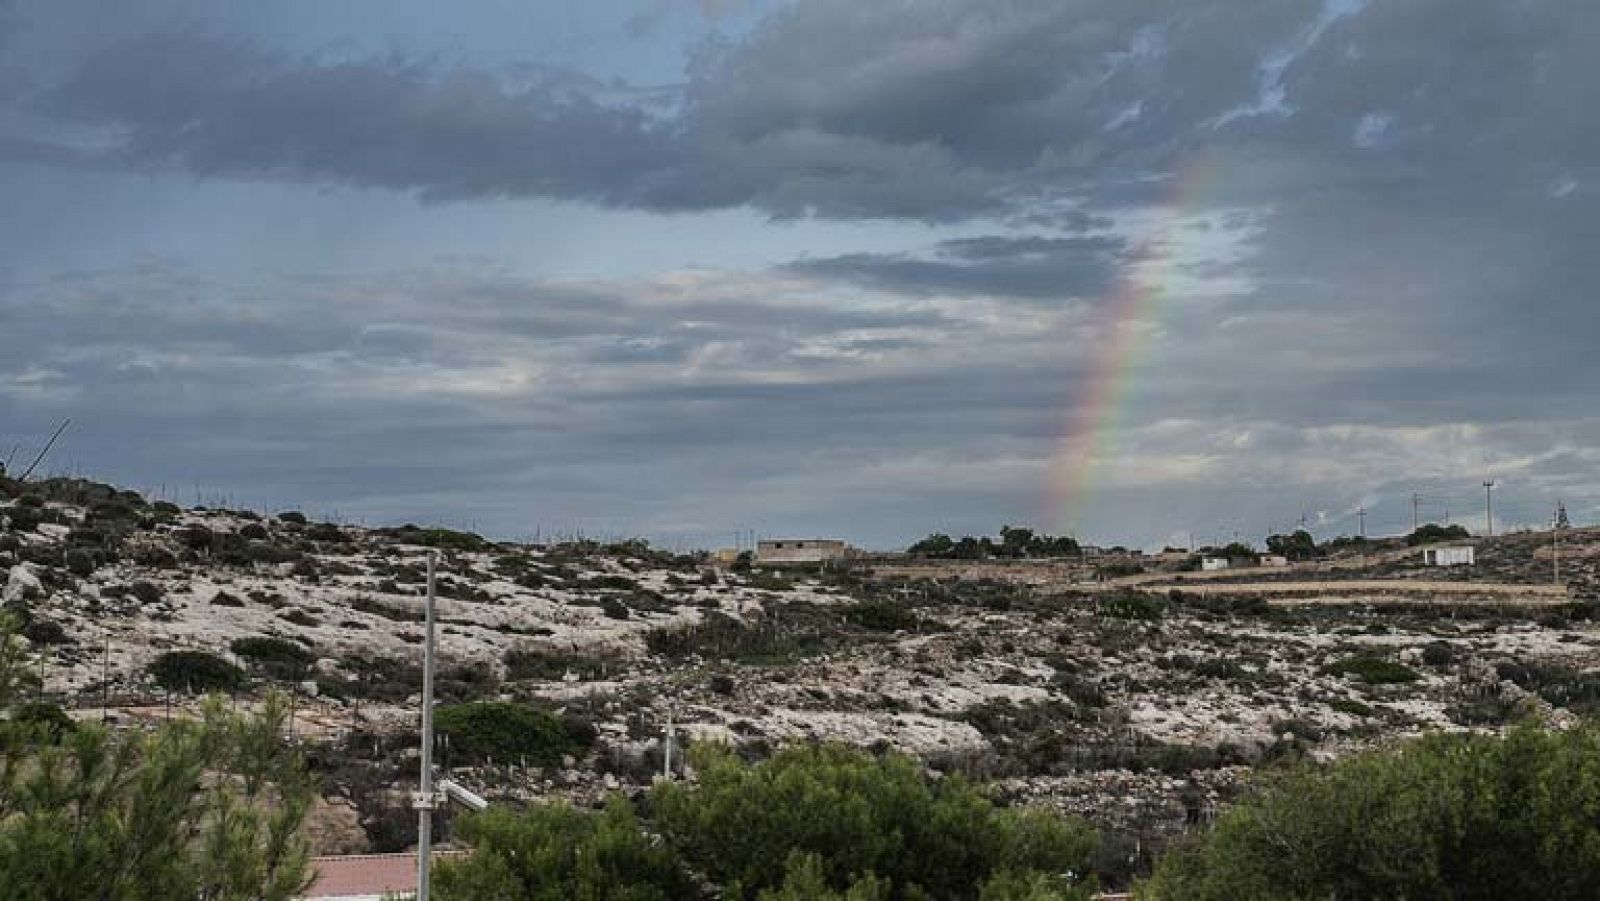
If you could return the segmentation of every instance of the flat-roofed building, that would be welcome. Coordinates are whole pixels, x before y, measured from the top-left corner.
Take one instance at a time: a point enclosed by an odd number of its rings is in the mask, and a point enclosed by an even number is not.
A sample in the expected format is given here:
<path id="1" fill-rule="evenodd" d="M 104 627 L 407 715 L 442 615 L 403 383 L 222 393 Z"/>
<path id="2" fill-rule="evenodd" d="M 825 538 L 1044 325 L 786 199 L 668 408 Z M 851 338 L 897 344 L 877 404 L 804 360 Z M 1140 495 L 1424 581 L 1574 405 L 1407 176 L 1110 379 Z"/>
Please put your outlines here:
<path id="1" fill-rule="evenodd" d="M 1457 566 L 1470 566 L 1475 565 L 1475 548 L 1471 546 L 1450 546 L 1424 549 L 1424 564 L 1428 566 L 1438 566 L 1442 567 Z"/>
<path id="2" fill-rule="evenodd" d="M 851 549 L 845 541 L 833 539 L 772 539 L 758 541 L 755 556 L 756 563 L 772 565 L 827 563 L 841 561 L 849 557 Z"/>

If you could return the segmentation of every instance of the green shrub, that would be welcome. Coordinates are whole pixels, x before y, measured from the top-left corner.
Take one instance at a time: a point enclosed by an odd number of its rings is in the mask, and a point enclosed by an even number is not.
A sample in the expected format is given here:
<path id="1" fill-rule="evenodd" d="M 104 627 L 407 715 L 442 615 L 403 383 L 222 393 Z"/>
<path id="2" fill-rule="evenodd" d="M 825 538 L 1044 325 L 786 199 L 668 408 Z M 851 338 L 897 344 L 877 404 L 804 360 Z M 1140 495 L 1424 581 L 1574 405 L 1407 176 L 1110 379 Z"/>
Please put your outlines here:
<path id="1" fill-rule="evenodd" d="M 1420 679 L 1421 675 L 1411 668 L 1394 661 L 1368 656 L 1351 656 L 1335 662 L 1323 668 L 1324 673 L 1330 675 L 1348 675 L 1368 684 L 1393 684 L 1413 682 Z"/>
<path id="2" fill-rule="evenodd" d="M 1126 592 L 1100 598 L 1098 604 L 1098 611 L 1101 616 L 1119 619 L 1147 621 L 1159 621 L 1166 613 L 1166 603 L 1161 597 L 1135 592 Z"/>
<path id="3" fill-rule="evenodd" d="M 149 665 L 148 670 L 159 686 L 168 690 L 195 693 L 218 691 L 228 692 L 240 688 L 245 680 L 244 672 L 229 662 L 211 653 L 200 651 L 174 651 L 164 653 Z"/>
<path id="4" fill-rule="evenodd" d="M 389 537 L 400 543 L 435 548 L 471 552 L 484 551 L 492 546 L 481 536 L 474 533 L 443 528 L 420 528 L 414 525 L 407 525 L 396 529 L 381 530 L 379 534 Z"/>
<path id="5" fill-rule="evenodd" d="M 286 622 L 314 629 L 322 623 L 319 619 L 301 608 L 293 608 L 281 615 Z"/>
<path id="6" fill-rule="evenodd" d="M 869 630 L 888 632 L 914 630 L 918 624 L 917 616 L 902 604 L 885 601 L 864 601 L 846 608 L 844 614 L 846 621 Z"/>
<path id="7" fill-rule="evenodd" d="M 708 612 L 701 622 L 653 629 L 645 634 L 646 647 L 653 653 L 679 660 L 695 656 L 716 660 L 726 659 L 752 665 L 777 664 L 785 663 L 826 651 L 836 627 L 830 631 L 813 609 L 792 605 L 785 610 L 792 614 L 783 622 L 765 621 L 749 624 L 719 612 Z"/>
<path id="8" fill-rule="evenodd" d="M 212 598 L 209 603 L 214 606 L 219 606 L 241 608 L 247 605 L 244 600 L 223 590 L 219 590 Z"/>
<path id="9" fill-rule="evenodd" d="M 506 668 L 506 680 L 511 681 L 555 681 L 563 679 L 570 672 L 585 680 L 603 679 L 608 670 L 614 669 L 620 664 L 613 658 L 569 652 L 545 647 L 518 645 L 506 650 L 502 658 Z"/>
<path id="10" fill-rule="evenodd" d="M 755 571 L 750 574 L 749 583 L 751 587 L 761 590 L 775 592 L 786 592 L 792 590 L 794 586 L 790 580 L 772 572 L 764 571 Z"/>
<path id="11" fill-rule="evenodd" d="M 76 729 L 76 724 L 59 705 L 45 701 L 33 701 L 19 705 L 12 713 L 10 721 L 32 731 L 34 736 L 58 742 L 62 736 Z"/>
<path id="12" fill-rule="evenodd" d="M 32 619 L 22 628 L 22 633 L 33 645 L 61 645 L 74 643 L 64 627 L 60 623 L 48 620 Z"/>
<path id="13" fill-rule="evenodd" d="M 1522 725 L 1501 738 L 1476 734 L 1433 734 L 1395 750 L 1348 758 L 1324 770 L 1306 764 L 1268 780 L 1260 792 L 1224 814 L 1210 831 L 1165 856 L 1152 880 L 1137 894 L 1142 901 L 1235 901 L 1239 899 L 1451 899 L 1483 901 L 1518 898 L 1592 899 L 1600 882 L 1600 729 L 1591 723 L 1560 732 Z"/>
<path id="14" fill-rule="evenodd" d="M 1333 698 L 1327 702 L 1329 707 L 1335 711 L 1364 718 L 1372 716 L 1375 711 L 1371 706 L 1353 699 L 1341 698 Z"/>
<path id="15" fill-rule="evenodd" d="M 504 762 L 513 762 L 523 758 L 537 766 L 552 766 L 559 763 L 563 755 L 583 751 L 584 743 L 565 728 L 562 720 L 550 713 L 525 705 L 511 702 L 485 701 L 442 707 L 436 711 L 435 724 L 439 734 L 448 736 L 453 762 L 474 763 L 492 759 Z"/>
<path id="16" fill-rule="evenodd" d="M 278 678 L 299 679 L 315 660 L 315 655 L 299 643 L 274 636 L 250 636 L 236 639 L 230 643 L 230 651 Z"/>
<path id="17" fill-rule="evenodd" d="M 725 748 L 696 749 L 699 784 L 665 783 L 654 788 L 650 801 L 663 835 L 700 871 L 729 889 L 728 898 L 755 898 L 763 891 L 780 891 L 791 876 L 790 854 L 815 855 L 821 882 L 837 891 L 869 872 L 884 880 L 895 898 L 971 899 L 997 873 L 1085 874 L 1098 841 L 1086 824 L 1041 811 L 1000 809 L 957 775 L 930 782 L 912 759 L 893 754 L 881 758 L 837 745 L 789 747 L 761 763 L 747 765 Z M 1077 882 L 1063 898 L 1086 897 L 1092 879 Z"/>
<path id="18" fill-rule="evenodd" d="M 625 576 L 610 574 L 596 576 L 583 582 L 581 586 L 586 589 L 593 589 L 631 591 L 637 590 L 639 586 L 636 581 Z"/>
<path id="19" fill-rule="evenodd" d="M 306 531 L 306 537 L 314 541 L 332 543 L 343 543 L 346 539 L 346 535 L 336 524 L 323 522 L 312 526 Z"/>
<path id="20" fill-rule="evenodd" d="M 63 558 L 64 567 L 72 574 L 81 577 L 89 577 L 98 567 L 99 563 L 98 554 L 89 548 L 75 547 L 65 551 Z"/>
<path id="21" fill-rule="evenodd" d="M 1466 540 L 1471 537 L 1469 532 L 1464 526 L 1458 525 L 1442 526 L 1430 523 L 1420 527 L 1408 535 L 1406 540 L 1408 545 L 1413 546 L 1448 541 Z"/>
<path id="22" fill-rule="evenodd" d="M 1437 641 L 1425 645 L 1422 652 L 1422 662 L 1428 666 L 1438 668 L 1448 666 L 1454 661 L 1455 654 L 1453 646 L 1449 642 Z"/>
<path id="23" fill-rule="evenodd" d="M 478 901 L 482 899 L 516 899 L 520 901 L 675 901 L 701 895 L 673 850 L 648 836 L 624 800 L 613 800 L 603 812 L 581 811 L 564 804 L 536 803 L 520 814 L 497 808 L 464 818 L 460 835 L 475 848 L 470 860 L 440 862 L 432 880 L 433 896 L 442 901 Z"/>

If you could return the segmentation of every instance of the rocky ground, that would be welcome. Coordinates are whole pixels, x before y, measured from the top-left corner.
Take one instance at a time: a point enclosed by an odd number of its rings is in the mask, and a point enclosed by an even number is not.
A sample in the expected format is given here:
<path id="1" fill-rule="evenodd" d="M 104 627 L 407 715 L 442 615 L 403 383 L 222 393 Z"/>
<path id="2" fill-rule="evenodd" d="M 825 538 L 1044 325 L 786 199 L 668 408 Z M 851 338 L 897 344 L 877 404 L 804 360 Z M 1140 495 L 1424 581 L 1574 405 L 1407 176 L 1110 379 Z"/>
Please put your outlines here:
<path id="1" fill-rule="evenodd" d="M 492 698 L 523 700 L 584 721 L 596 736 L 588 755 L 539 769 L 510 760 L 460 771 L 460 780 L 498 798 L 566 797 L 584 803 L 646 785 L 662 768 L 662 738 L 670 727 L 680 743 L 723 740 L 757 756 L 786 741 L 834 740 L 913 753 L 935 770 L 992 780 L 997 797 L 1082 813 L 1108 830 L 1108 850 L 1135 868 L 1163 838 L 1205 819 L 1247 787 L 1259 768 L 1302 756 L 1340 756 L 1428 729 L 1498 729 L 1526 714 L 1561 722 L 1600 705 L 1600 629 L 1579 585 L 1573 603 L 1523 610 L 1515 604 L 1276 605 L 1258 596 L 1166 588 L 1049 591 L 1000 581 L 870 577 L 847 572 L 729 572 L 638 544 L 498 545 L 465 533 L 431 529 L 363 529 L 245 511 L 181 509 L 94 483 L 58 480 L 24 486 L 0 480 L 0 591 L 39 656 L 40 692 L 79 716 L 132 725 L 193 710 L 195 700 L 155 685 L 150 667 L 171 650 L 208 651 L 251 672 L 236 701 L 247 705 L 271 687 L 296 693 L 295 729 L 323 772 L 328 798 L 314 820 L 323 851 L 390 850 L 404 847 L 414 826 L 404 803 L 414 764 L 424 574 L 428 552 L 439 551 L 440 695 L 447 702 Z M 1481 546 L 1480 578 L 1523 579 L 1549 565 L 1538 540 L 1512 535 Z M 236 639 L 283 638 L 308 652 L 293 671 L 233 652 Z M 1408 563 L 1386 558 L 1341 573 L 1372 579 L 1410 572 Z M 1574 555 L 1573 578 L 1588 579 L 1600 556 Z"/>

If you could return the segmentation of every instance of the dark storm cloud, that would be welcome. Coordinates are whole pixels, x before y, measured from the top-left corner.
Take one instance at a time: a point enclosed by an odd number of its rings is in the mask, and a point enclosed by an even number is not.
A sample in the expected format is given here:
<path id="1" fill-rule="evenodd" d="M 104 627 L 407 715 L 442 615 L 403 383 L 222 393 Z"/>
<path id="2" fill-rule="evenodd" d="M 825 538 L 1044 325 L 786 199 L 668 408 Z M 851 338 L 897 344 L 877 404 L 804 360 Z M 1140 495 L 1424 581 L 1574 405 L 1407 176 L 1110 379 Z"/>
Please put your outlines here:
<path id="1" fill-rule="evenodd" d="M 946 218 L 1027 210 L 1033 202 L 1062 192 L 1092 195 L 1166 171 L 1200 146 L 1258 147 L 1360 167 L 1360 179 L 1426 177 L 1442 164 L 1481 177 L 1508 163 L 1521 173 L 1559 177 L 1564 167 L 1593 164 L 1600 142 L 1591 59 L 1600 13 L 1584 2 L 1367 4 L 1351 0 L 1273 0 L 1092 2 L 1088 0 L 936 0 L 915 6 L 818 0 L 781 7 L 739 40 L 706 44 L 696 52 L 686 85 L 646 93 L 547 68 L 494 72 L 403 57 L 291 56 L 207 32 L 153 33 L 113 42 L 93 52 L 67 79 L 35 96 L 32 110 L 45 117 L 100 129 L 110 145 L 55 143 L 64 159 L 188 171 L 205 177 L 283 180 L 397 189 L 436 199 L 541 195 L 660 210 L 752 205 L 780 215 Z M 13 150 L 37 159 L 48 144 L 12 138 Z"/>
<path id="2" fill-rule="evenodd" d="M 246 41 L 201 32 L 153 33 L 114 42 L 93 52 L 71 76 L 36 97 L 33 109 L 49 118 L 109 130 L 109 147 L 55 143 L 64 159 L 188 171 L 205 177 L 285 180 L 406 190 L 434 199 L 541 195 L 660 210 L 752 205 L 780 215 L 946 218 L 1019 210 L 1060 191 L 1093 193 L 1169 169 L 1198 146 L 1262 146 L 1359 163 L 1367 171 L 1415 177 L 1442 163 L 1470 168 L 1511 162 L 1521 171 L 1550 173 L 1595 159 L 1600 128 L 1589 114 L 1596 93 L 1588 59 L 1597 35 L 1594 6 L 1582 2 L 1361 4 L 1352 0 L 1276 0 L 1092 2 L 1088 0 L 938 0 L 915 6 L 820 0 L 780 8 L 741 39 L 699 48 L 686 84 L 651 96 L 551 69 L 494 72 L 401 57 L 287 56 Z M 47 145 L 13 140 L 13 147 L 36 159 Z"/>
<path id="3" fill-rule="evenodd" d="M 46 117 L 110 131 L 111 145 L 97 149 L 104 162 L 143 168 L 175 168 L 208 177 L 284 180 L 399 189 L 434 198 L 542 195 L 653 209 L 692 209 L 749 204 L 779 214 L 950 218 L 997 210 L 1105 162 L 1119 148 L 1152 146 L 1148 126 L 1134 121 L 1125 138 L 1104 129 L 1160 79 L 1166 25 L 1201 31 L 1200 48 L 1244 23 L 1269 36 L 1285 30 L 1308 5 L 1258 2 L 1194 8 L 1178 3 L 941 2 L 922 4 L 912 16 L 893 6 L 829 1 L 783 8 L 739 42 L 706 45 L 697 52 L 688 82 L 667 105 L 557 71 L 502 73 L 403 58 L 289 57 L 248 41 L 199 32 L 149 33 L 94 50 L 69 78 L 38 96 L 32 109 Z M 1192 100 L 1145 114 L 1149 121 L 1214 114 L 1246 89 L 1255 66 L 1248 45 L 1211 62 L 1204 80 L 1185 72 Z M 85 150 L 62 142 L 65 159 Z"/>

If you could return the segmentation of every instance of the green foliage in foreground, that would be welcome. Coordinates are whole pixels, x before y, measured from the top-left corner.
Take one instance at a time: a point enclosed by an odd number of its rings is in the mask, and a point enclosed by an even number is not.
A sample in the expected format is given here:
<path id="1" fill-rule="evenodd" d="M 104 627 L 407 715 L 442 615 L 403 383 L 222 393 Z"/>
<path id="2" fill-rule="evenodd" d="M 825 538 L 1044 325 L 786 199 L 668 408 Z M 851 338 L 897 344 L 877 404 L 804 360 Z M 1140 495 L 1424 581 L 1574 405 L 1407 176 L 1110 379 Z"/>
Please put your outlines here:
<path id="1" fill-rule="evenodd" d="M 210 901 L 287 901 L 303 891 L 310 879 L 308 847 L 299 830 L 316 792 L 299 755 L 281 740 L 288 713 L 287 700 L 273 695 L 258 716 L 228 714 L 219 700 L 208 704 L 200 721 L 167 723 L 153 732 L 112 733 L 95 724 L 73 724 L 58 707 L 39 703 L 18 703 L 28 663 L 9 619 L 0 622 L 0 801 L 0 892 L 9 901 L 153 901 L 176 898 Z"/>
<path id="2" fill-rule="evenodd" d="M 764 891 L 782 891 L 816 867 L 830 889 L 865 891 L 859 883 L 881 881 L 894 898 L 966 899 L 974 897 L 991 878 L 1039 874 L 1060 878 L 1062 900 L 1087 895 L 1089 861 L 1098 844 L 1095 832 L 1085 824 L 1040 811 L 999 809 L 959 777 L 930 782 L 912 760 L 895 754 L 878 758 L 840 746 L 790 747 L 758 765 L 746 765 L 724 749 L 699 754 L 699 785 L 665 784 L 653 791 L 652 804 L 660 831 L 697 871 L 729 889 L 729 898 L 754 898 Z"/>
<path id="3" fill-rule="evenodd" d="M 1351 758 L 1324 769 L 1302 769 L 1283 777 L 1223 816 L 1209 833 L 1165 856 L 1140 901 L 1315 901 L 1376 898 L 1482 901 L 1517 898 L 1563 901 L 1600 897 L 1600 726 L 1586 725 L 1561 733 L 1524 725 L 1502 738 L 1478 735 L 1432 735 L 1387 752 Z"/>
<path id="4" fill-rule="evenodd" d="M 440 862 L 432 882 L 434 896 L 441 901 L 669 901 L 698 895 L 675 852 L 646 836 L 631 809 L 620 799 L 614 799 L 603 813 L 580 811 L 563 804 L 539 804 L 520 815 L 496 808 L 464 819 L 460 835 L 476 848 L 471 860 Z"/>
<path id="5" fill-rule="evenodd" d="M 703 889 L 720 889 L 719 898 L 753 901 L 1083 901 L 1093 889 L 1093 880 L 1085 877 L 1098 837 L 1087 824 L 1042 811 L 999 809 L 960 779 L 928 780 L 913 760 L 895 755 L 880 758 L 840 746 L 790 748 L 764 762 L 748 766 L 724 749 L 696 750 L 701 782 L 658 785 L 647 799 L 654 820 L 643 823 L 620 797 L 603 812 L 577 810 L 564 805 L 536 805 L 522 815 L 493 810 L 467 818 L 462 833 L 476 848 L 471 861 L 440 863 L 433 883 L 438 901 L 662 901 L 705 896 Z"/>

